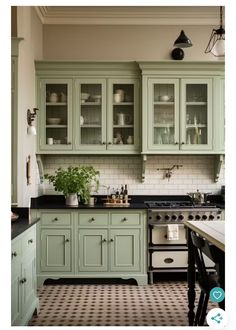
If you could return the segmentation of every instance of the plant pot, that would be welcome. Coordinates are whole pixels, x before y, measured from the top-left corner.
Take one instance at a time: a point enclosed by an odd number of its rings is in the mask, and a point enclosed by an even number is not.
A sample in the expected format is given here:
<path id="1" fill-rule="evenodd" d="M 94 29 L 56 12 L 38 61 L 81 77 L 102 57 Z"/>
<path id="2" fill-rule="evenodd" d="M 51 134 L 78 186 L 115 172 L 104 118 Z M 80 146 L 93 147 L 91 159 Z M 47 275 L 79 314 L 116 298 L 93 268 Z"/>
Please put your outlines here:
<path id="1" fill-rule="evenodd" d="M 76 193 L 72 194 L 70 194 L 66 196 L 66 205 L 69 206 L 77 206 L 79 205 L 78 201 L 78 197 Z"/>

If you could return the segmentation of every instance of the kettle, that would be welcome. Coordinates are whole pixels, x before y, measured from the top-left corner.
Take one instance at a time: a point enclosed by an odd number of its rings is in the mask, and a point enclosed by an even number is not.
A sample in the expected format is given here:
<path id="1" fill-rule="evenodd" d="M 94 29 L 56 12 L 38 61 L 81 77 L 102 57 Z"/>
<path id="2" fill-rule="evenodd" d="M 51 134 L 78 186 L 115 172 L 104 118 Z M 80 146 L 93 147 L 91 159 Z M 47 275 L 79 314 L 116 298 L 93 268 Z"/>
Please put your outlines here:
<path id="1" fill-rule="evenodd" d="M 193 203 L 198 204 L 203 204 L 207 202 L 207 197 L 212 193 L 202 193 L 198 190 L 195 192 L 191 193 L 187 193 L 191 198 L 193 202 Z"/>

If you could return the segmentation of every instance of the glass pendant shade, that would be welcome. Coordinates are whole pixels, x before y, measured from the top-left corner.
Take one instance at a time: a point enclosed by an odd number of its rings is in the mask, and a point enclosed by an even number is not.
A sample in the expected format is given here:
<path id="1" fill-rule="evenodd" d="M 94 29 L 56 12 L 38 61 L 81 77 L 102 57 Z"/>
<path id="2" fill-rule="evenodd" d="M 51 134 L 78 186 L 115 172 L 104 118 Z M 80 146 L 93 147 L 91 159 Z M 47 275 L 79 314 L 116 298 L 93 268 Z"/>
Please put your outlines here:
<path id="1" fill-rule="evenodd" d="M 220 7 L 220 27 L 217 29 L 213 29 L 211 34 L 210 39 L 206 48 L 205 53 L 211 53 L 215 56 L 217 57 L 224 56 L 225 54 L 225 30 L 222 26 L 222 7 Z"/>
<path id="2" fill-rule="evenodd" d="M 190 47 L 192 46 L 192 42 L 191 41 L 185 34 L 183 30 L 181 30 L 181 32 L 178 38 L 175 40 L 174 45 L 175 47 L 184 48 Z"/>

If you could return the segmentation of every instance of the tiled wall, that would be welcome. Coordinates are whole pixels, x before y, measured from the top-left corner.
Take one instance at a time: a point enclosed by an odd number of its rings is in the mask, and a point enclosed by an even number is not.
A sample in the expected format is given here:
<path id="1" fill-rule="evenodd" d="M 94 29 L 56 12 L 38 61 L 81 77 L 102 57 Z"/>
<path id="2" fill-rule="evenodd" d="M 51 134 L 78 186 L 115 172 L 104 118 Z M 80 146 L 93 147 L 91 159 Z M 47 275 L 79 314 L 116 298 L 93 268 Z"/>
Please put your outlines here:
<path id="1" fill-rule="evenodd" d="M 121 184 L 127 184 L 128 188 L 129 194 L 151 194 L 185 194 L 188 192 L 196 191 L 198 189 L 203 192 L 219 193 L 221 187 L 224 183 L 224 164 L 220 173 L 220 177 L 217 183 L 214 182 L 214 177 L 215 157 L 210 155 L 204 156 L 200 155 L 192 156 L 148 156 L 146 166 L 146 175 L 145 182 L 141 183 L 141 170 L 142 164 L 140 156 L 58 156 L 50 156 L 44 157 L 44 173 L 49 173 L 53 174 L 55 170 L 59 167 L 65 168 L 69 166 L 89 165 L 93 165 L 96 169 L 100 171 L 100 194 L 106 194 L 107 191 L 105 185 L 116 188 L 121 186 Z M 161 170 L 157 170 L 157 168 L 170 168 L 175 164 L 183 166 L 178 169 L 175 168 L 169 181 L 164 177 L 165 171 Z M 45 182 L 45 193 L 50 194 L 55 193 L 52 186 Z"/>

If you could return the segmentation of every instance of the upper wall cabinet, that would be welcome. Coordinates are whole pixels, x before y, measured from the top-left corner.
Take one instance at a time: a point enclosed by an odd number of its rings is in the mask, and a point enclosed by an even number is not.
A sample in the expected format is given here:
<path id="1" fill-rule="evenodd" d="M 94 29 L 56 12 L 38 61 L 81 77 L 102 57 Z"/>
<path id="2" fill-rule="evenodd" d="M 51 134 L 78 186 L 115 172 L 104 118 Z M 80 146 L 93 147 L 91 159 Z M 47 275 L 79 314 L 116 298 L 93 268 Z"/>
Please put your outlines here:
<path id="1" fill-rule="evenodd" d="M 55 153 L 94 154 L 94 152 L 104 154 L 134 154 L 140 152 L 139 103 L 140 92 L 139 79 L 139 69 L 135 63 L 54 62 L 36 62 L 36 71 L 38 83 L 38 99 L 40 111 L 39 122 L 38 153 Z"/>
<path id="2" fill-rule="evenodd" d="M 142 70 L 143 96 L 142 112 L 143 136 L 142 152 L 147 154 L 150 153 L 181 153 L 185 154 L 194 153 L 223 153 L 224 115 L 222 78 L 224 75 L 224 64 L 212 62 L 171 62 L 153 63 L 139 63 Z"/>

